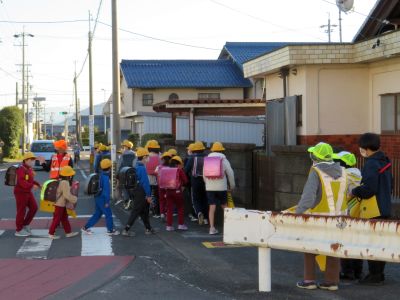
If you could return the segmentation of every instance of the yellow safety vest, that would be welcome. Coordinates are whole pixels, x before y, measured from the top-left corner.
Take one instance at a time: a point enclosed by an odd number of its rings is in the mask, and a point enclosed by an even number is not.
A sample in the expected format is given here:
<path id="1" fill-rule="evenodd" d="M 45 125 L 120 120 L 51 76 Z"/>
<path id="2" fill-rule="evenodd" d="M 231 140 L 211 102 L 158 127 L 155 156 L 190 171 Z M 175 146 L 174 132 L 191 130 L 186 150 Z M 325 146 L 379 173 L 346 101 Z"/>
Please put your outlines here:
<path id="1" fill-rule="evenodd" d="M 315 215 L 338 216 L 347 214 L 347 174 L 344 168 L 342 168 L 342 173 L 340 177 L 336 179 L 333 178 L 324 172 L 314 166 L 312 169 L 317 173 L 320 179 L 322 190 L 322 195 L 321 200 L 317 206 L 305 212 Z"/>

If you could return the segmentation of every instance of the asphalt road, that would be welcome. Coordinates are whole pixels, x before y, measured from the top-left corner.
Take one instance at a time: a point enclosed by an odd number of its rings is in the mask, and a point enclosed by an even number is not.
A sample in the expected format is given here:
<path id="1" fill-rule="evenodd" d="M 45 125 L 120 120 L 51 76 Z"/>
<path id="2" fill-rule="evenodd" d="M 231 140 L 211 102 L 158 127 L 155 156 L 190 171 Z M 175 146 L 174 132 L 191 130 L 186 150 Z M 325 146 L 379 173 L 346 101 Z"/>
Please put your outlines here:
<path id="1" fill-rule="evenodd" d="M 46 237 L 50 214 L 39 212 L 32 226 L 35 230 L 35 238 L 14 238 L 15 206 L 12 189 L 3 185 L 4 172 L 5 166 L 0 166 L 0 206 L 0 299 L 99 299 L 306 299 L 397 299 L 400 292 L 400 266 L 395 264 L 387 264 L 387 283 L 381 287 L 362 287 L 354 282 L 341 282 L 340 291 L 334 292 L 301 290 L 295 287 L 295 282 L 301 279 L 303 270 L 302 254 L 273 250 L 272 255 L 272 293 L 257 293 L 258 281 L 257 249 L 249 247 L 237 248 L 207 248 L 202 242 L 211 242 L 218 246 L 223 236 L 209 236 L 207 228 L 186 221 L 190 228 L 188 232 L 166 232 L 158 219 L 151 219 L 152 226 L 158 229 L 158 234 L 146 236 L 140 220 L 133 226 L 137 237 L 127 238 L 121 236 L 109 237 L 104 234 L 104 221 L 97 226 L 95 235 L 49 241 Z M 73 228 L 77 230 L 82 226 L 93 211 L 94 203 L 92 198 L 85 196 L 81 192 L 77 209 L 79 218 L 71 220 Z M 128 213 L 117 207 L 113 207 L 114 220 L 119 227 L 128 219 Z M 82 161 L 81 168 L 77 173 L 76 179 L 82 182 L 87 171 L 87 163 Z M 48 178 L 48 173 L 38 171 L 37 177 L 41 183 Z"/>

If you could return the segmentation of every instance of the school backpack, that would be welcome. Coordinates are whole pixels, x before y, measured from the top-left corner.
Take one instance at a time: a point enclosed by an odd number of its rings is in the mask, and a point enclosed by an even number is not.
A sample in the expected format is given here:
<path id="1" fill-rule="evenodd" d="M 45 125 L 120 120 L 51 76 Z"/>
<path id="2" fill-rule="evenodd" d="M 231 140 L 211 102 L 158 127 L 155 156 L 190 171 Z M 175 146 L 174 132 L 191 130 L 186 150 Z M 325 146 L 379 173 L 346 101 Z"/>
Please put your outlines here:
<path id="1" fill-rule="evenodd" d="M 134 189 L 137 187 L 138 181 L 137 175 L 136 173 L 136 169 L 132 167 L 123 167 L 118 174 L 119 182 L 125 189 Z"/>
<path id="2" fill-rule="evenodd" d="M 223 162 L 221 157 L 205 157 L 204 160 L 203 172 L 204 176 L 205 177 L 209 179 L 220 179 L 224 177 L 223 168 Z"/>
<path id="3" fill-rule="evenodd" d="M 161 165 L 160 164 L 160 159 L 158 155 L 153 155 L 155 156 L 149 156 L 149 160 L 146 165 L 147 174 L 150 175 L 156 175 L 155 171 L 156 171 L 157 166 Z"/>
<path id="4" fill-rule="evenodd" d="M 17 169 L 21 166 L 17 165 L 12 165 L 6 170 L 5 177 L 5 185 L 8 186 L 16 186 L 17 180 L 17 173 L 16 175 Z"/>
<path id="5" fill-rule="evenodd" d="M 57 200 L 57 191 L 60 181 L 61 180 L 51 179 L 46 181 L 45 181 L 42 187 L 40 197 L 41 201 L 45 201 L 56 202 Z M 73 181 L 71 185 L 71 194 L 78 196 L 80 183 L 77 181 Z"/>
<path id="6" fill-rule="evenodd" d="M 164 189 L 170 189 L 175 190 L 180 188 L 181 184 L 179 178 L 178 168 L 163 167 L 160 171 L 159 174 L 159 188 Z"/>
<path id="7" fill-rule="evenodd" d="M 100 175 L 97 173 L 93 173 L 88 176 L 84 184 L 84 190 L 85 194 L 90 195 L 95 195 L 101 192 L 100 179 Z"/>
<path id="8" fill-rule="evenodd" d="M 194 160 L 192 170 L 192 176 L 195 177 L 203 177 L 203 171 L 204 161 L 204 157 L 193 156 L 195 157 L 193 157 Z"/>

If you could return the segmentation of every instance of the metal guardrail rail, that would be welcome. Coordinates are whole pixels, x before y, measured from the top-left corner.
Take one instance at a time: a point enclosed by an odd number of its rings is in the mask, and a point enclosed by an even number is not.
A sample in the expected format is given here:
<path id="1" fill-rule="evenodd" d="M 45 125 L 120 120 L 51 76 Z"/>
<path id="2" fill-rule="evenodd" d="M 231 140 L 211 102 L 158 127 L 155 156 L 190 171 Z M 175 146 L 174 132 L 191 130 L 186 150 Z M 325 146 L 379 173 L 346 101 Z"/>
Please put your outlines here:
<path id="1" fill-rule="evenodd" d="M 256 246 L 259 250 L 259 291 L 271 291 L 271 248 L 276 249 L 324 255 L 336 257 L 375 260 L 400 263 L 400 221 L 384 220 L 374 220 L 358 219 L 347 217 L 334 217 L 290 214 L 257 211 L 234 208 L 230 209 L 226 208 L 224 214 L 224 243 L 238 245 Z"/>

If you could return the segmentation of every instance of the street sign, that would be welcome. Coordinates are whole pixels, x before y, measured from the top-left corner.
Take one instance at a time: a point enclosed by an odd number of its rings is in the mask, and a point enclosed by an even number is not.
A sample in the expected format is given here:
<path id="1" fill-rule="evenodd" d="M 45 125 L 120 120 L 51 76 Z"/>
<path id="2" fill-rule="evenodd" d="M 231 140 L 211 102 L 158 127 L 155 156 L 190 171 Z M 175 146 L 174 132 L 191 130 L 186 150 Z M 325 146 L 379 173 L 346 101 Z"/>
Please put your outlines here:
<path id="1" fill-rule="evenodd" d="M 46 101 L 46 98 L 44 97 L 34 97 L 33 100 L 36 101 Z"/>
<path id="2" fill-rule="evenodd" d="M 29 112 L 28 117 L 28 122 L 31 123 L 33 122 L 33 113 L 31 112 Z"/>
<path id="3" fill-rule="evenodd" d="M 26 100 L 20 100 L 17 102 L 21 105 L 24 105 L 28 104 L 28 101 Z"/>
<path id="4" fill-rule="evenodd" d="M 94 145 L 94 115 L 89 115 L 89 143 L 92 148 Z"/>

